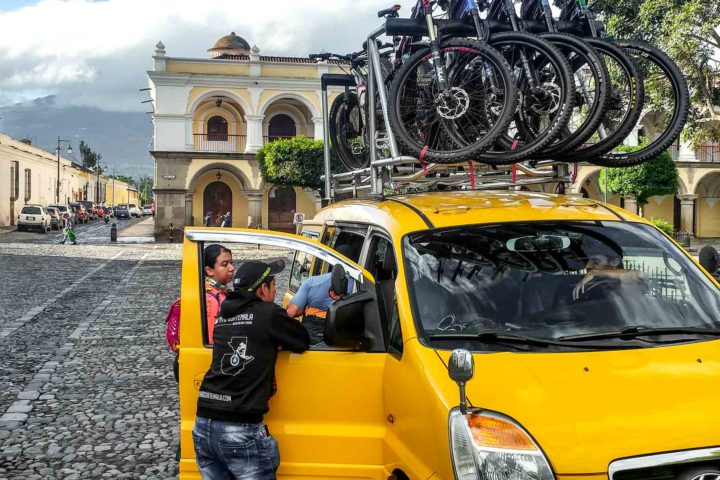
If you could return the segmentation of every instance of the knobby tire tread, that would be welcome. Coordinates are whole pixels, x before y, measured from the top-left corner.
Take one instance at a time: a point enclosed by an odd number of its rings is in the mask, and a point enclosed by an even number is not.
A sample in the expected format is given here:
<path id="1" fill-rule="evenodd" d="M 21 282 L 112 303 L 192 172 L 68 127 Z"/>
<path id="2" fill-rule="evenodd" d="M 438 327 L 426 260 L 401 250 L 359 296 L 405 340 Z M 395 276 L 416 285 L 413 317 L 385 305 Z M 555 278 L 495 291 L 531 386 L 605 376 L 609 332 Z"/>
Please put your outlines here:
<path id="1" fill-rule="evenodd" d="M 430 47 L 417 50 L 395 73 L 390 90 L 388 111 L 391 128 L 395 136 L 399 149 L 410 152 L 414 155 L 420 156 L 421 151 L 417 147 L 414 140 L 410 137 L 402 126 L 398 112 L 398 97 L 406 77 L 425 56 L 430 52 Z M 471 149 L 466 146 L 464 150 L 452 152 L 428 151 L 424 158 L 429 163 L 448 164 L 476 160 L 478 155 L 477 150 L 482 150 L 493 142 L 504 132 L 511 121 L 515 110 L 517 100 L 514 87 L 510 92 L 505 94 L 506 101 L 502 115 L 483 140 L 482 145 Z M 452 38 L 441 42 L 440 49 L 452 47 L 466 47 L 479 51 L 494 61 L 496 66 L 499 70 L 505 85 L 513 85 L 512 77 L 509 65 L 502 55 L 490 46 L 470 39 Z"/>

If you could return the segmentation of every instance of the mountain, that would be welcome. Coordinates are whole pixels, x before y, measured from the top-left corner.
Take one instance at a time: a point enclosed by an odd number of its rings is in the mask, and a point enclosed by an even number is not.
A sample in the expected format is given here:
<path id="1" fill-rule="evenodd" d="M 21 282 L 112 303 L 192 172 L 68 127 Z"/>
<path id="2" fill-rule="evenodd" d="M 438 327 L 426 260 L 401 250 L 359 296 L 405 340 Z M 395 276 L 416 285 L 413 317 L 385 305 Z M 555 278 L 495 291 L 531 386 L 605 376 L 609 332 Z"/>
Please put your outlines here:
<path id="1" fill-rule="evenodd" d="M 57 145 L 57 137 L 70 140 L 73 148 L 73 156 L 78 162 L 80 158 L 78 147 L 81 139 L 93 149 L 102 155 L 101 163 L 106 170 L 138 178 L 144 175 L 152 176 L 154 171 L 152 158 L 149 153 L 153 132 L 150 116 L 141 112 L 122 112 L 104 111 L 97 108 L 59 105 L 55 96 L 50 96 L 8 106 L 0 107 L 0 132 L 17 139 L 29 138 L 35 146 L 54 152 Z M 68 144 L 64 143 L 61 149 L 66 150 Z"/>

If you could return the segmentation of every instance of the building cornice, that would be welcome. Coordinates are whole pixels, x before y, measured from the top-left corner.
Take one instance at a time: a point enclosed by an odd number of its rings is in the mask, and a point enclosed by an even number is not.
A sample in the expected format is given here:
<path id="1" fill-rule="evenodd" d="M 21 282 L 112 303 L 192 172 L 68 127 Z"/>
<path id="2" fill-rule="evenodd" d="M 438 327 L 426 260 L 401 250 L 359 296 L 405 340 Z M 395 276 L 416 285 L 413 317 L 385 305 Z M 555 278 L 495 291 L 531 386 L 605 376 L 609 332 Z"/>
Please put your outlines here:
<path id="1" fill-rule="evenodd" d="M 158 72 L 149 72 L 156 88 L 166 86 L 216 87 L 235 88 L 287 89 L 294 91 L 301 89 L 317 89 L 320 85 L 320 78 L 296 77 L 268 77 L 236 76 L 225 74 L 193 74 Z"/>
<path id="2" fill-rule="evenodd" d="M 195 160 L 203 159 L 220 160 L 233 160 L 256 161 L 255 154 L 245 153 L 206 152 L 198 151 L 150 151 L 150 153 L 154 159 L 172 159 Z"/>
<path id="3" fill-rule="evenodd" d="M 190 82 L 192 74 L 186 73 L 164 72 L 154 71 L 147 71 L 148 76 L 156 86 L 159 84 L 163 86 L 187 86 Z"/>

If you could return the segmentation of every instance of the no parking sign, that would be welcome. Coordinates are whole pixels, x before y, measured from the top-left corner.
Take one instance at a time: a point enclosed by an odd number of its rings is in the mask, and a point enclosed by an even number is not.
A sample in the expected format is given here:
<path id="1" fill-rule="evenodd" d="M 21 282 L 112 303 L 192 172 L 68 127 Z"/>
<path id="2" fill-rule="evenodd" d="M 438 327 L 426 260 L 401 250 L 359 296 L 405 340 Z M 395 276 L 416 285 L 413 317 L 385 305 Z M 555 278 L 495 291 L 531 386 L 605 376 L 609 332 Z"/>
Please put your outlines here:
<path id="1" fill-rule="evenodd" d="M 304 213 L 296 212 L 294 215 L 293 224 L 295 225 L 299 225 L 303 223 L 305 218 L 305 214 Z"/>

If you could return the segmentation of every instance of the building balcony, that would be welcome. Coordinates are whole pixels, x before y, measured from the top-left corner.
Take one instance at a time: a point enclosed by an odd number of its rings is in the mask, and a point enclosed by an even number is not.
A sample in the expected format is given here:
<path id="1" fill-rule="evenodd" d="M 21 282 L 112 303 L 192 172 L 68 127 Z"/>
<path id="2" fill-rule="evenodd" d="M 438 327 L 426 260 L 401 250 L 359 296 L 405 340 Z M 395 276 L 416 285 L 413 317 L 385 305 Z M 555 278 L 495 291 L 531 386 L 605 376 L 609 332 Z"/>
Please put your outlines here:
<path id="1" fill-rule="evenodd" d="M 246 146 L 246 135 L 210 134 L 194 134 L 194 150 L 204 152 L 240 153 L 244 153 Z"/>
<path id="2" fill-rule="evenodd" d="M 702 145 L 696 152 L 696 156 L 700 162 L 715 163 L 720 163 L 720 145 Z"/>

